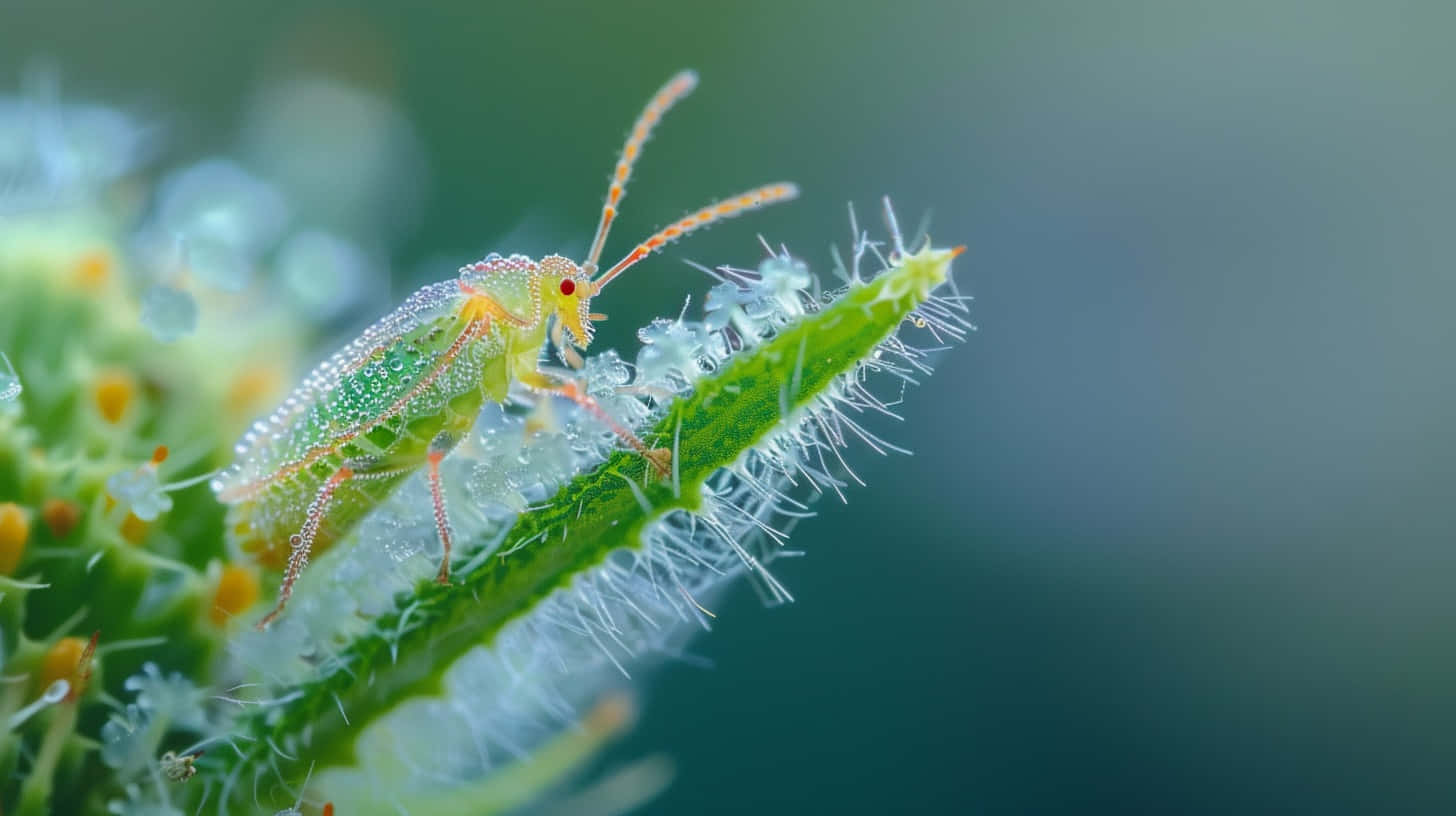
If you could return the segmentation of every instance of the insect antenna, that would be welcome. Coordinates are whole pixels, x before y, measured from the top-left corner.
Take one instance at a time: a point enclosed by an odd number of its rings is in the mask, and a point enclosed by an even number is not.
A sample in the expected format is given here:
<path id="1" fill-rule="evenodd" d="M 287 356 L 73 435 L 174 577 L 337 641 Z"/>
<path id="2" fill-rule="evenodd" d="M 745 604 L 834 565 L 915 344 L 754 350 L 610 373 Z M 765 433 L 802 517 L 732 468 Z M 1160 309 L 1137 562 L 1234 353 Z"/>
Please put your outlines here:
<path id="1" fill-rule="evenodd" d="M 667 110 L 696 87 L 698 79 L 696 73 L 690 70 L 684 70 L 675 75 L 653 96 L 637 119 L 619 157 L 603 207 L 600 220 L 586 261 L 582 266 L 588 276 L 595 275 L 608 231 L 618 212 L 617 208 L 625 192 L 625 186 L 630 177 L 632 168 L 652 130 Z"/>
<path id="2" fill-rule="evenodd" d="M 660 230 L 641 243 L 594 281 L 594 290 L 599 291 L 604 285 L 630 267 L 673 241 L 709 224 L 770 204 L 793 199 L 798 195 L 798 187 L 791 183 L 782 182 L 764 186 L 711 204 Z"/>

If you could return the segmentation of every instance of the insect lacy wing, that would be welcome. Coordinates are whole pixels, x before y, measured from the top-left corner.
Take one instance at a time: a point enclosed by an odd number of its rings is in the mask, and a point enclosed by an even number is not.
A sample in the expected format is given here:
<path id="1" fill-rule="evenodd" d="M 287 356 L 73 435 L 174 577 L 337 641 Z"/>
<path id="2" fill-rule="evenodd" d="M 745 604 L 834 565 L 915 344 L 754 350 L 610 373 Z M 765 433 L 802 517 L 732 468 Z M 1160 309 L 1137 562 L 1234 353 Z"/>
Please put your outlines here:
<path id="1" fill-rule="evenodd" d="M 236 461 L 213 481 L 213 488 L 225 502 L 228 495 L 267 476 L 280 462 L 291 455 L 290 438 L 308 416 L 338 385 L 344 377 L 364 364 L 378 351 L 386 348 L 412 330 L 445 314 L 457 306 L 462 296 L 456 281 L 451 280 L 428 285 L 418 290 L 393 311 L 380 318 L 357 337 L 313 369 L 271 415 L 253 424 L 235 446 Z"/>
<path id="2" fill-rule="evenodd" d="M 504 289 L 524 286 L 528 278 L 537 268 L 537 262 L 530 257 L 520 254 L 505 256 L 492 252 L 483 259 L 461 267 L 459 271 L 459 282 L 462 287 L 484 294 L 497 295 Z"/>

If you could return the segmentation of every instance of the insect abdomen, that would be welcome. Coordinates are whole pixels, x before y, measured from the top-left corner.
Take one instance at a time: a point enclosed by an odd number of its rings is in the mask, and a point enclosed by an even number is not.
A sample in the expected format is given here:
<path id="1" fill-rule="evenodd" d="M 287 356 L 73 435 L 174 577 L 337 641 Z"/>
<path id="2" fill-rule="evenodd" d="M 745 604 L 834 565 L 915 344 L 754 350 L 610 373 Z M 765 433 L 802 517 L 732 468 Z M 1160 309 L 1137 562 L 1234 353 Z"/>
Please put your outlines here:
<path id="1" fill-rule="evenodd" d="M 323 552 L 394 491 L 399 482 L 426 463 L 431 441 L 444 430 L 459 438 L 471 427 L 486 398 L 496 398 L 492 363 L 500 361 L 506 342 L 498 329 L 476 337 L 453 314 L 420 323 L 387 344 L 347 361 L 336 382 L 296 415 L 292 427 L 270 439 L 258 440 L 252 452 L 256 458 L 272 460 L 267 475 L 248 484 L 223 485 L 219 495 L 234 504 L 229 516 L 231 537 L 236 549 L 249 554 L 265 566 L 280 567 L 288 558 L 291 537 L 301 529 L 318 490 L 344 466 L 354 475 L 338 485 L 322 516 L 312 551 Z"/>

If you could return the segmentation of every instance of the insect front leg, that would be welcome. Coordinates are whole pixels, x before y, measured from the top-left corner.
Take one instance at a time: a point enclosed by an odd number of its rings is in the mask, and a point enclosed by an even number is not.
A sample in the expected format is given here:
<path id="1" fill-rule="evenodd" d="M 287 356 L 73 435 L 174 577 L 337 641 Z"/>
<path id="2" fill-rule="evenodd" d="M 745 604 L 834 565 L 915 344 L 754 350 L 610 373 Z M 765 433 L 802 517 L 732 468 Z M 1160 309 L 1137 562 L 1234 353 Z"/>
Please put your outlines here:
<path id="1" fill-rule="evenodd" d="M 564 333 L 564 327 L 560 320 L 554 320 L 551 326 L 550 333 L 551 341 L 563 363 L 574 369 L 579 370 L 584 367 L 585 362 L 580 353 L 565 340 Z"/>
<path id="2" fill-rule="evenodd" d="M 649 448 L 634 434 L 614 419 L 595 399 L 585 392 L 577 382 L 570 380 L 558 380 L 539 370 L 524 373 L 518 377 L 521 383 L 537 391 L 566 398 L 581 406 L 602 421 L 622 440 L 644 457 L 661 478 L 667 478 L 670 474 L 672 451 L 666 448 Z"/>

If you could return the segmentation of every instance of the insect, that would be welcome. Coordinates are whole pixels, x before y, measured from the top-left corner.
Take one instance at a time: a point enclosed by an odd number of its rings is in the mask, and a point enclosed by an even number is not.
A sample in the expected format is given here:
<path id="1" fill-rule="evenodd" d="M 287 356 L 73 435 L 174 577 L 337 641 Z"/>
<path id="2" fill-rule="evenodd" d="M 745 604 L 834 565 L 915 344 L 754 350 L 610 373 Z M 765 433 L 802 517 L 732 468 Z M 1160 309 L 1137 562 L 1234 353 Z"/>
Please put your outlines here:
<path id="1" fill-rule="evenodd" d="M 616 164 L 588 256 L 581 264 L 555 254 L 538 259 L 493 254 L 461 268 L 457 278 L 425 286 L 314 370 L 270 416 L 254 424 L 237 445 L 235 463 L 213 480 L 213 489 L 228 508 L 231 546 L 284 573 L 275 608 L 257 625 L 263 629 L 282 612 L 309 557 L 336 543 L 409 475 L 426 467 L 435 524 L 444 551 L 436 580 L 449 582 L 452 533 L 440 483 L 440 462 L 472 427 L 486 400 L 503 402 L 513 382 L 539 393 L 569 398 L 598 416 L 658 474 L 667 474 L 671 453 L 650 448 L 609 416 L 575 381 L 541 370 L 538 363 L 547 340 L 574 369 L 593 336 L 592 322 L 606 318 L 590 311 L 591 300 L 612 280 L 665 245 L 713 222 L 798 195 L 792 183 L 770 184 L 706 206 L 651 235 L 603 272 L 597 267 L 636 159 L 661 116 L 697 85 L 695 73 L 679 72 L 654 95 L 637 119 Z"/>

